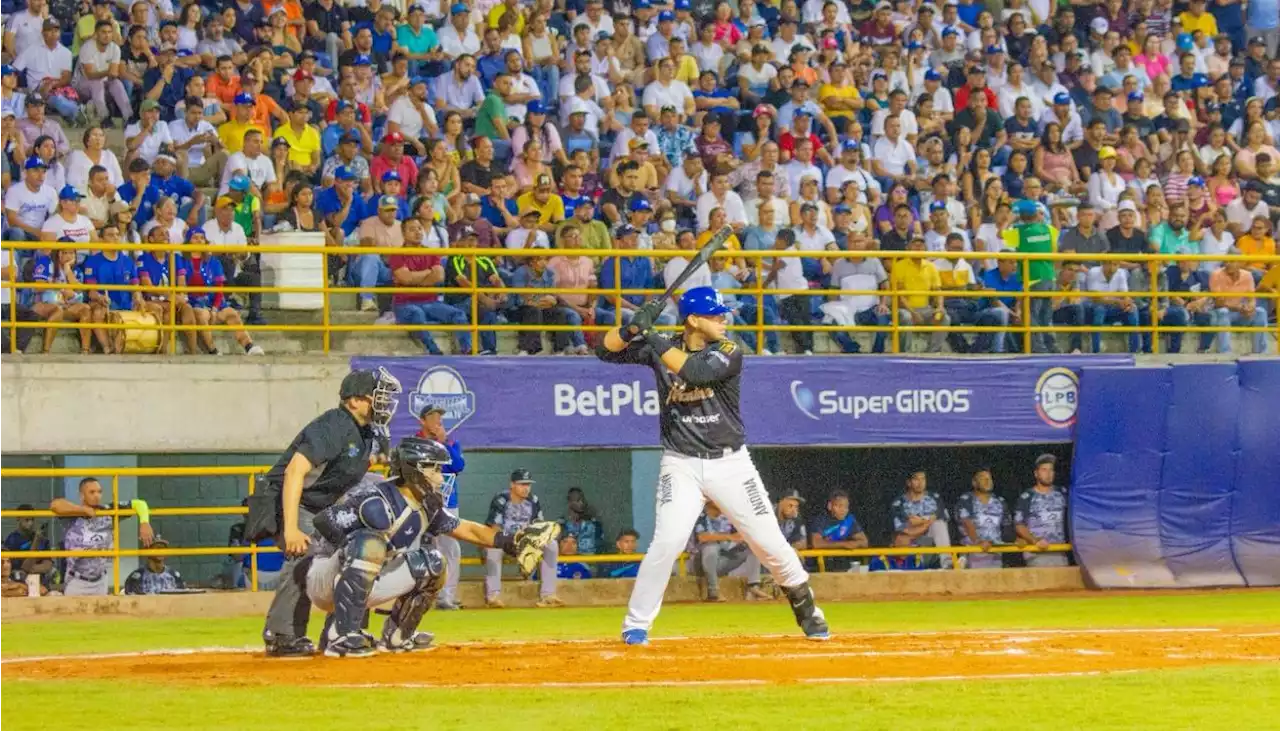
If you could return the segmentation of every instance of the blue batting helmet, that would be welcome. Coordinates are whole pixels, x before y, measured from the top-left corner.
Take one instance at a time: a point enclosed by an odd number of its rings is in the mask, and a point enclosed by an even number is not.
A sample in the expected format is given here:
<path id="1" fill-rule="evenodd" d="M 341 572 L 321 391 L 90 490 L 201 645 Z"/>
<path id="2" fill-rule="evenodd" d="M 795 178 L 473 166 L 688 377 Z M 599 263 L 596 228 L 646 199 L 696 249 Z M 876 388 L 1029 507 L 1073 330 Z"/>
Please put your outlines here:
<path id="1" fill-rule="evenodd" d="M 706 316 L 724 315 L 733 309 L 725 303 L 720 293 L 710 286 L 700 286 L 686 291 L 681 297 L 679 303 L 679 313 L 682 321 L 691 315 Z"/>

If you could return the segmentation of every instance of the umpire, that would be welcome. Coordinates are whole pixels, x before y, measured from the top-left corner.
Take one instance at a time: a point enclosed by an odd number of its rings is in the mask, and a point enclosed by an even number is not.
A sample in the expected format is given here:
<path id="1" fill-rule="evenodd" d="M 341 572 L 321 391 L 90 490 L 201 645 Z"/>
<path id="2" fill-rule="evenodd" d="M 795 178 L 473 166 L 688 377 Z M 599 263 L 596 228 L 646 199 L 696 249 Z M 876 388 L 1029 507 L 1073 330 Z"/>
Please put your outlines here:
<path id="1" fill-rule="evenodd" d="M 401 384 L 383 368 L 352 372 L 342 380 L 339 406 L 323 413 L 304 428 L 265 477 L 264 489 L 250 500 L 250 514 L 246 534 L 256 540 L 275 533 L 287 557 L 282 569 L 281 581 L 268 612 L 263 635 L 267 656 L 282 657 L 310 656 L 316 651 L 306 634 L 311 605 L 305 591 L 306 557 L 315 514 L 334 504 L 344 492 L 358 484 L 369 468 L 372 454 L 387 435 L 387 428 L 396 407 Z"/>

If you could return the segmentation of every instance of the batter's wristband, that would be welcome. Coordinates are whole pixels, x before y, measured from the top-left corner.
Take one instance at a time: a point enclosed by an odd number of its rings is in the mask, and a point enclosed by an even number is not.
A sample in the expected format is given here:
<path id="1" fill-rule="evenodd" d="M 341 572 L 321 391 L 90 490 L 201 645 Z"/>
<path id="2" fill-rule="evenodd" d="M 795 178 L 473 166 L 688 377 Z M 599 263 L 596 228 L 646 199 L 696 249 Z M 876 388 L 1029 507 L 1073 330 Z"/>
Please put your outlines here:
<path id="1" fill-rule="evenodd" d="M 657 356 L 660 357 L 666 352 L 674 347 L 670 340 L 655 332 L 647 330 L 644 334 L 645 341 L 655 350 Z"/>
<path id="2" fill-rule="evenodd" d="M 501 532 L 494 535 L 493 547 L 501 550 L 506 554 L 514 557 L 516 554 L 516 545 L 513 536 Z"/>
<path id="3" fill-rule="evenodd" d="M 135 512 L 140 523 L 149 523 L 150 521 L 149 505 L 144 501 L 139 499 L 133 499 L 130 504 L 130 506 Z"/>

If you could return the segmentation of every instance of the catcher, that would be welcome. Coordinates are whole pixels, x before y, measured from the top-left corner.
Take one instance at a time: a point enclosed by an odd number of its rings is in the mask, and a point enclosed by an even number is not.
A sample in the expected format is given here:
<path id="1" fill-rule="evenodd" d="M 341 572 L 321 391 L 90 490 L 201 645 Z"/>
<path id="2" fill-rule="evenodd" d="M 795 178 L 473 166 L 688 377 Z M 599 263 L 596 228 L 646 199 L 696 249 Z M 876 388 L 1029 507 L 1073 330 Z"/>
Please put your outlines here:
<path id="1" fill-rule="evenodd" d="M 429 439 L 406 437 L 391 454 L 389 480 L 348 490 L 335 504 L 317 514 L 305 589 L 313 605 L 328 613 L 320 643 L 325 655 L 333 657 L 366 657 L 378 651 L 406 652 L 430 648 L 433 635 L 416 629 L 446 580 L 446 568 L 441 554 L 425 537 L 444 535 L 480 546 L 498 548 L 515 558 L 526 578 L 540 562 L 544 546 L 559 538 L 560 526 L 550 522 L 533 523 L 513 536 L 505 536 L 494 528 L 458 518 L 443 508 L 443 467 L 451 462 L 446 446 Z M 362 632 L 369 609 L 394 600 L 379 641 Z"/>

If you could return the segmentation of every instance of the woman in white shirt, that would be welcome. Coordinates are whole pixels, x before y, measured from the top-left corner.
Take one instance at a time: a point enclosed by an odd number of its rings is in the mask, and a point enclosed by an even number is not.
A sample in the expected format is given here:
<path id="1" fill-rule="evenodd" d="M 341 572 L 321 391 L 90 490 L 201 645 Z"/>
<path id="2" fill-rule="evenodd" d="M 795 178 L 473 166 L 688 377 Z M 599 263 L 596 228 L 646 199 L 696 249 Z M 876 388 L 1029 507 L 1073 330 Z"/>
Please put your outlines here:
<path id="1" fill-rule="evenodd" d="M 1117 153 L 1112 146 L 1104 146 L 1099 151 L 1099 170 L 1094 171 L 1087 184 L 1089 204 L 1102 213 L 1098 226 L 1104 231 L 1118 225 L 1117 209 L 1120 196 L 1127 188 L 1125 181 L 1116 171 Z"/>
<path id="2" fill-rule="evenodd" d="M 106 135 L 100 127 L 92 127 L 85 131 L 82 139 L 84 148 L 80 150 L 73 150 L 67 158 L 66 184 L 70 185 L 83 194 L 88 191 L 89 170 L 95 166 L 102 166 L 107 172 L 109 182 L 116 187 L 122 186 L 124 181 L 118 159 L 113 151 L 106 148 Z"/>
<path id="3" fill-rule="evenodd" d="M 42 225 L 42 241 L 57 241 L 68 238 L 81 243 L 89 242 L 95 233 L 93 224 L 89 218 L 80 213 L 79 202 L 82 196 L 74 187 L 67 185 L 60 190 L 57 210 Z"/>
<path id="4" fill-rule="evenodd" d="M 1203 230 L 1200 240 L 1200 253 L 1208 255 L 1225 255 L 1230 248 L 1235 245 L 1235 239 L 1232 233 L 1226 229 L 1227 225 L 1227 220 L 1225 211 L 1219 207 L 1212 215 L 1212 222 L 1209 228 Z M 1211 273 L 1222 266 L 1222 262 L 1208 260 L 1200 262 L 1200 269 L 1207 273 Z"/>

